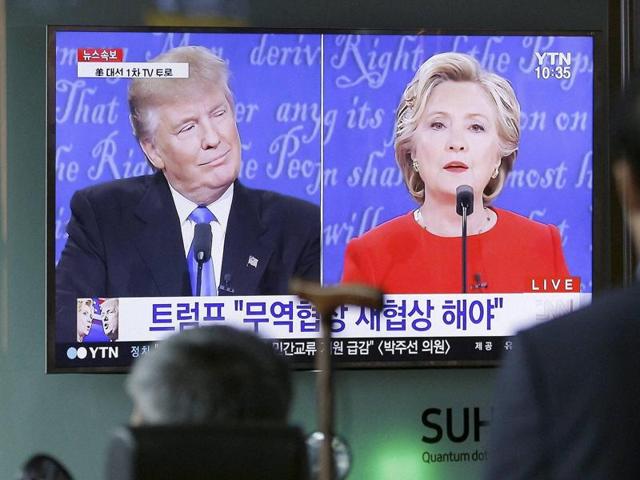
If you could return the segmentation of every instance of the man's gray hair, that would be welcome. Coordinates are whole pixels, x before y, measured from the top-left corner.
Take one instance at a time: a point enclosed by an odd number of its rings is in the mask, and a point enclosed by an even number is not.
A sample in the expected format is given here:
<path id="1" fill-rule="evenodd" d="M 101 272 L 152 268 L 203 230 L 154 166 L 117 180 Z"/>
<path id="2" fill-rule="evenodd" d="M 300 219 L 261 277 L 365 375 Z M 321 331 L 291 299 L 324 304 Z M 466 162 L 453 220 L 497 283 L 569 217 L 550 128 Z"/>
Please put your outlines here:
<path id="1" fill-rule="evenodd" d="M 233 106 L 233 96 L 228 84 L 229 72 L 226 62 L 206 48 L 199 46 L 185 46 L 172 49 L 150 60 L 151 63 L 187 63 L 189 67 L 189 78 L 136 78 L 131 81 L 128 91 L 128 100 L 130 112 L 130 120 L 134 134 L 139 141 L 149 140 L 153 137 L 157 124 L 156 107 L 173 103 L 193 95 L 199 96 L 203 91 L 212 90 L 218 88 L 222 89 L 230 105 Z"/>
<path id="2" fill-rule="evenodd" d="M 251 333 L 224 326 L 213 326 L 187 330 L 170 337 L 136 361 L 126 384 L 127 390 L 134 402 L 142 423 L 149 424 L 197 424 L 217 422 L 253 423 L 274 421 L 284 423 L 287 417 L 291 398 L 290 372 L 285 361 L 274 352 L 271 346 Z"/>

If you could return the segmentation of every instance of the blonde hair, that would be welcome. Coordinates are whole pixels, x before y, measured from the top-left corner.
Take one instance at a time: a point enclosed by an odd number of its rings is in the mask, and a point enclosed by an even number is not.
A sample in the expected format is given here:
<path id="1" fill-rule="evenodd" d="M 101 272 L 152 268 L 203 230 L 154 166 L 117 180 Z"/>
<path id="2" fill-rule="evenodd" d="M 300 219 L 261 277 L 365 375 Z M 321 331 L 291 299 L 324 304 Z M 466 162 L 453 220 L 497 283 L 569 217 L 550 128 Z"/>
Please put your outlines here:
<path id="1" fill-rule="evenodd" d="M 93 312 L 93 308 L 94 302 L 91 298 L 79 299 L 81 298 L 77 299 L 77 313 L 79 313 L 86 307 L 90 308 L 92 314 Z"/>
<path id="2" fill-rule="evenodd" d="M 506 79 L 484 70 L 476 59 L 468 55 L 450 52 L 434 55 L 422 64 L 404 91 L 396 113 L 395 136 L 395 151 L 396 161 L 403 174 L 408 190 L 419 204 L 425 200 L 425 185 L 418 172 L 414 171 L 411 155 L 413 145 L 412 138 L 434 88 L 441 83 L 448 81 L 477 83 L 486 91 L 497 109 L 497 129 L 499 140 L 501 161 L 498 176 L 490 180 L 483 192 L 483 200 L 486 205 L 499 194 L 503 187 L 506 177 L 511 170 L 516 159 L 520 135 L 520 107 L 512 86 Z"/>
<path id="3" fill-rule="evenodd" d="M 188 63 L 189 69 L 189 78 L 166 78 L 158 79 L 136 78 L 131 81 L 128 92 L 128 100 L 130 112 L 130 121 L 133 129 L 133 133 L 140 141 L 152 139 L 158 122 L 155 110 L 158 106 L 179 100 L 215 87 L 222 88 L 229 103 L 233 108 L 233 97 L 228 84 L 229 73 L 226 62 L 206 48 L 198 46 L 186 46 L 172 49 L 150 60 L 155 63 Z"/>

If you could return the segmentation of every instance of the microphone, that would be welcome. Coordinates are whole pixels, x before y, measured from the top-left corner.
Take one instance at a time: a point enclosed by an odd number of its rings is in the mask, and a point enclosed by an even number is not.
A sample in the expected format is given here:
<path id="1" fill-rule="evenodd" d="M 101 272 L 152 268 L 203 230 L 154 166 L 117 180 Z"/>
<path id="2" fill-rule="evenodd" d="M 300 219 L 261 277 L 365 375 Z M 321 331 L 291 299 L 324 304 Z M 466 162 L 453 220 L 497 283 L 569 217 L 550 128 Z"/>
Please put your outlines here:
<path id="1" fill-rule="evenodd" d="M 462 293 L 467 293 L 466 276 L 467 278 L 467 262 L 466 258 L 467 254 L 467 247 L 466 243 L 467 237 L 467 216 L 473 212 L 474 193 L 472 187 L 468 185 L 459 185 L 456 190 L 456 213 L 462 216 Z"/>
<path id="2" fill-rule="evenodd" d="M 475 283 L 472 286 L 473 289 L 485 289 L 488 287 L 488 283 L 485 281 L 483 281 L 480 273 L 475 273 L 474 275 L 474 279 Z"/>
<path id="3" fill-rule="evenodd" d="M 225 273 L 222 277 L 222 279 L 218 290 L 220 295 L 220 292 L 224 292 L 227 294 L 231 294 L 235 293 L 235 291 L 231 284 L 232 279 L 232 275 L 229 273 Z"/>
<path id="4" fill-rule="evenodd" d="M 211 259 L 211 252 L 212 236 L 211 225 L 208 223 L 196 223 L 194 231 L 194 237 L 192 245 L 195 259 L 198 265 L 196 292 L 196 296 L 200 296 L 201 292 L 202 272 L 203 264 Z"/>
<path id="5" fill-rule="evenodd" d="M 466 208 L 466 214 L 469 215 L 473 213 L 473 209 L 474 193 L 472 187 L 468 185 L 459 185 L 456 190 L 456 211 L 458 215 L 463 216 L 463 209 Z"/>

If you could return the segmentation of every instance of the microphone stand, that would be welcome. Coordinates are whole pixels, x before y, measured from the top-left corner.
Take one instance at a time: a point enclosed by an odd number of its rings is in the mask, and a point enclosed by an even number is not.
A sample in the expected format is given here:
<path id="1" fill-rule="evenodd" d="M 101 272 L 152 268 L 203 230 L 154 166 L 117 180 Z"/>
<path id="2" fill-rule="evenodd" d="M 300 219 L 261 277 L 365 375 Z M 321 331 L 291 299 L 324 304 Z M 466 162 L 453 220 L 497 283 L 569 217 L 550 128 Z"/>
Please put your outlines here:
<path id="1" fill-rule="evenodd" d="M 383 301 L 382 292 L 372 288 L 360 285 L 341 285 L 324 288 L 319 284 L 298 279 L 292 279 L 290 283 L 290 292 L 312 303 L 320 315 L 321 333 L 323 348 L 318 349 L 315 366 L 319 373 L 317 381 L 318 415 L 320 432 L 324 435 L 320 449 L 320 470 L 318 480 L 334 480 L 334 472 L 332 448 L 334 413 L 333 373 L 332 367 L 331 344 L 331 322 L 333 314 L 338 306 L 346 304 L 362 306 L 378 309 L 382 308 Z"/>
<path id="2" fill-rule="evenodd" d="M 212 233 L 210 224 L 206 223 L 197 223 L 194 228 L 194 236 L 192 246 L 197 264 L 196 285 L 196 289 L 195 293 L 198 298 L 201 294 L 202 282 L 202 276 L 203 264 L 210 260 L 211 256 Z"/>
<path id="3" fill-rule="evenodd" d="M 467 286 L 466 282 L 467 274 L 467 206 L 463 204 L 462 209 L 462 293 L 467 293 Z"/>
<path id="4" fill-rule="evenodd" d="M 204 260 L 203 261 L 204 253 L 202 252 L 197 252 L 196 260 L 198 265 L 197 275 L 196 292 L 196 296 L 200 296 L 201 292 L 202 280 L 202 272 L 203 268 Z"/>
<path id="5" fill-rule="evenodd" d="M 473 213 L 473 203 L 474 193 L 472 187 L 468 185 L 461 185 L 456 188 L 456 213 L 462 216 L 462 294 L 467 293 L 467 216 Z"/>

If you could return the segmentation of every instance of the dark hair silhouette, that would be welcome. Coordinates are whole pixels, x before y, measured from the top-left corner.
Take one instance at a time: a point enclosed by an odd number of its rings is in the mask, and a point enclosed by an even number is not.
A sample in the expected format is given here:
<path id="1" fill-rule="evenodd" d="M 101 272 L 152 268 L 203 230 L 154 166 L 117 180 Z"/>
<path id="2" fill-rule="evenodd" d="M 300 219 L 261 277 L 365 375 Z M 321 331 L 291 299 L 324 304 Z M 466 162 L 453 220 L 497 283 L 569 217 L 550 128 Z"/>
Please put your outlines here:
<path id="1" fill-rule="evenodd" d="M 51 456 L 44 454 L 38 454 L 31 456 L 23 466 L 18 480 L 73 480 L 67 469 L 57 460 Z"/>
<path id="2" fill-rule="evenodd" d="M 611 148 L 612 158 L 614 162 L 623 158 L 629 165 L 633 176 L 634 183 L 640 186 L 640 80 L 632 80 L 619 97 L 614 105 L 614 115 L 612 121 L 612 143 Z"/>

